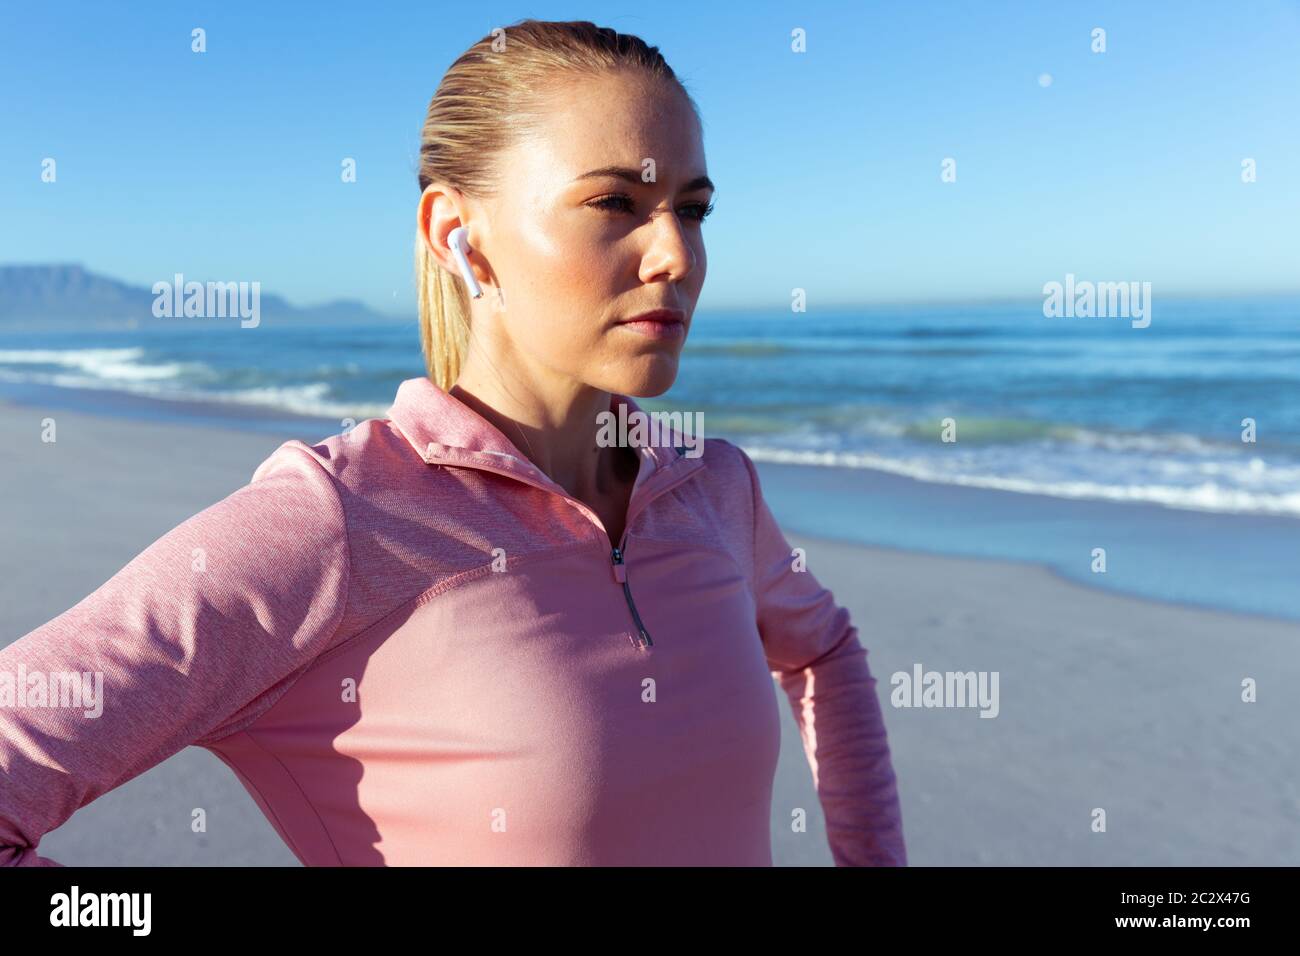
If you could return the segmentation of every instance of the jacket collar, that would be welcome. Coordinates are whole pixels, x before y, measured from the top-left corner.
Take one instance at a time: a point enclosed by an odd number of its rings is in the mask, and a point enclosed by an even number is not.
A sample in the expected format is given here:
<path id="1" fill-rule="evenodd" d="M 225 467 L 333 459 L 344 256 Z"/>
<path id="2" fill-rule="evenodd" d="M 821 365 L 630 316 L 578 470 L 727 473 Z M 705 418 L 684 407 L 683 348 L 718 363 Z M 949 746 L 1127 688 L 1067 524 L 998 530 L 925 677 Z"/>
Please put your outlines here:
<path id="1" fill-rule="evenodd" d="M 401 381 L 388 416 L 426 463 L 486 468 L 512 474 L 529 481 L 552 483 L 500 430 L 476 412 L 424 376 Z M 675 464 L 685 452 L 683 437 L 672 429 L 669 444 L 653 445 L 648 442 L 630 442 L 637 450 L 641 465 L 635 484 L 639 486 L 654 474 Z M 626 405 L 625 415 L 643 411 L 630 396 L 611 394 L 610 411 L 618 417 L 620 404 Z M 629 438 L 637 434 L 629 430 Z"/>

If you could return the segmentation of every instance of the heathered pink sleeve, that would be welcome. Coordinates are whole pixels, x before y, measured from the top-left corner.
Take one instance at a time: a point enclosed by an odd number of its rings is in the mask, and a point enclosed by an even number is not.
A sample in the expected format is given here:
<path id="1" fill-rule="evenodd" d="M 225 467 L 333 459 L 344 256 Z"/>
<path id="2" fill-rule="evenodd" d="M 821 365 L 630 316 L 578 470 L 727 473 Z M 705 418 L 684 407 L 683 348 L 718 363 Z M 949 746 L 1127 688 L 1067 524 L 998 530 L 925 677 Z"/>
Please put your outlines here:
<path id="1" fill-rule="evenodd" d="M 97 674 L 102 675 L 102 705 L 33 706 L 33 699 L 6 698 L 0 682 L 0 865 L 62 866 L 36 853 L 39 840 L 80 808 L 191 744 L 213 741 L 241 729 L 270 707 L 335 636 L 343 617 L 349 580 L 349 554 L 342 505 L 335 481 L 305 444 L 297 440 L 284 443 L 257 468 L 250 483 L 165 533 L 80 603 L 0 651 L 0 680 L 21 695 L 80 674 L 79 684 L 93 693 Z"/>
<path id="2" fill-rule="evenodd" d="M 772 672 L 789 699 L 824 814 L 829 845 L 836 866 L 906 866 L 906 856 L 899 799 L 880 705 L 865 650 L 847 612 L 808 570 L 797 570 L 793 551 L 763 497 L 757 472 L 748 456 L 741 452 L 750 474 L 754 497 L 754 547 L 758 626 Z"/>

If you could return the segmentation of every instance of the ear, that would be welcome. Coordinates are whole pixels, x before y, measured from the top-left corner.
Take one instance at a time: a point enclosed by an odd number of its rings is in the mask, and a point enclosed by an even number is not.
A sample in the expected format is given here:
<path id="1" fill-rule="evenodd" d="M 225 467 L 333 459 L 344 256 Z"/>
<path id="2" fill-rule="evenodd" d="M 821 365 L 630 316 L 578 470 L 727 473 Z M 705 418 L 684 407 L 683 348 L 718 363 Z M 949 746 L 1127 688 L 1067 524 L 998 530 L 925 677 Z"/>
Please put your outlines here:
<path id="1" fill-rule="evenodd" d="M 448 237 L 452 230 L 463 224 L 463 198 L 460 194 L 441 184 L 431 183 L 422 194 L 417 209 L 417 229 L 422 242 L 442 267 L 454 273 L 459 273 L 458 264 L 449 249 Z"/>

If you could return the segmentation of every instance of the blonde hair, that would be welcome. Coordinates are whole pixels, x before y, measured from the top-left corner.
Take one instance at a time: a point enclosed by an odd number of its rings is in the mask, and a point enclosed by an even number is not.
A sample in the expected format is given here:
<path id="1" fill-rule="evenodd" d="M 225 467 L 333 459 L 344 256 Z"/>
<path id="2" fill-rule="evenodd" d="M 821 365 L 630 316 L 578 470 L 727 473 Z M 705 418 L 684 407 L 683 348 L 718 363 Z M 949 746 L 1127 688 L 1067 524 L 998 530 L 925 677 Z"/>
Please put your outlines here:
<path id="1" fill-rule="evenodd" d="M 609 71 L 638 71 L 675 84 L 699 116 L 694 100 L 658 50 L 638 37 L 583 21 L 543 21 L 526 18 L 483 37 L 462 54 L 445 73 L 431 101 L 422 127 L 418 181 L 421 194 L 433 182 L 445 183 L 471 198 L 489 197 L 499 188 L 494 160 L 523 134 L 534 129 L 544 94 L 565 76 L 594 77 Z M 443 268 L 416 230 L 415 265 L 421 342 L 428 377 L 446 391 L 458 378 L 470 337 L 470 298 L 462 276 Z"/>

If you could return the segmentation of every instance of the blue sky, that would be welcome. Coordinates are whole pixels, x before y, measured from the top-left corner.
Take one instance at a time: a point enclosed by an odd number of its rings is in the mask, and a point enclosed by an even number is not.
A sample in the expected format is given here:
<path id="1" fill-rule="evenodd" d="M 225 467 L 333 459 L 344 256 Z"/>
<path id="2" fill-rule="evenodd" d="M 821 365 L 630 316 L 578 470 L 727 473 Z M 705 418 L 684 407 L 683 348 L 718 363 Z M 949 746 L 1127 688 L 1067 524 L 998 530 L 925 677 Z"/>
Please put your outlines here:
<path id="1" fill-rule="evenodd" d="M 302 305 L 348 296 L 390 313 L 413 308 L 411 262 L 419 127 L 429 99 L 449 62 L 480 36 L 520 18 L 585 19 L 639 35 L 661 48 L 702 109 L 709 174 L 718 185 L 715 212 L 706 225 L 710 272 L 698 307 L 788 307 L 792 287 L 806 288 L 810 305 L 1040 296 L 1041 285 L 1071 272 L 1082 279 L 1151 281 L 1158 295 L 1300 291 L 1300 3 L 1276 0 L 1116 3 L 1010 2 L 535 4 L 483 3 L 53 3 L 0 5 L 0 263 L 71 262 L 144 286 L 179 271 L 194 279 L 251 280 Z M 790 33 L 797 26 L 807 31 L 807 53 L 790 52 Z M 357 159 L 358 182 L 340 183 L 342 158 Z M 190 30 L 206 29 L 208 53 L 191 53 Z M 1257 183 L 1242 184 L 1240 165 L 1247 156 L 1257 163 Z M 57 160 L 57 183 L 39 180 L 44 157 Z M 1093 27 L 1106 29 L 1106 53 L 1091 52 Z M 956 159 L 957 182 L 941 183 L 941 162 Z"/>

